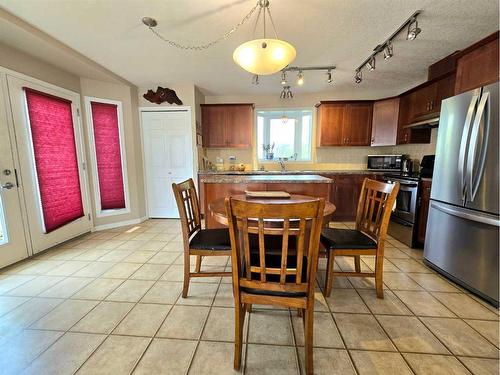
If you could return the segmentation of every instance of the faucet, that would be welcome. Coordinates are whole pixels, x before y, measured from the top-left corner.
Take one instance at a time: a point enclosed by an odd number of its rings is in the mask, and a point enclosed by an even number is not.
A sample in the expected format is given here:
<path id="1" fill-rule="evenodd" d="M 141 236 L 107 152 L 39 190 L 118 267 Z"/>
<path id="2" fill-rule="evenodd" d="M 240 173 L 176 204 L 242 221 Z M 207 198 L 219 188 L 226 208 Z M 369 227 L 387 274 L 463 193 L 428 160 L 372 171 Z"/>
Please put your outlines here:
<path id="1" fill-rule="evenodd" d="M 280 157 L 279 159 L 278 157 L 278 162 L 281 168 L 281 172 L 283 173 L 286 172 L 286 166 L 285 162 L 289 159 L 288 158 L 284 158 Z"/>

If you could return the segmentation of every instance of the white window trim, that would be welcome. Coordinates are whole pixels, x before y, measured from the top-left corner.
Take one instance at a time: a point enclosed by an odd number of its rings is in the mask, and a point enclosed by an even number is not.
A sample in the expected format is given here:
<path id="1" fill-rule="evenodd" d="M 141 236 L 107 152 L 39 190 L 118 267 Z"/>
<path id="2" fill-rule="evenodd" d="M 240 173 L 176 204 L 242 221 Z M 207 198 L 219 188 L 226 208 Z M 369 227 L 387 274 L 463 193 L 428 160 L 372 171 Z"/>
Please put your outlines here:
<path id="1" fill-rule="evenodd" d="M 124 132 L 123 117 L 122 102 L 113 100 L 85 96 L 85 104 L 87 120 L 87 128 L 89 140 L 91 166 L 92 174 L 92 181 L 94 193 L 96 217 L 106 217 L 118 215 L 127 214 L 131 212 L 130 206 L 128 178 L 126 156 L 125 147 Z M 101 210 L 101 200 L 98 176 L 97 160 L 96 153 L 92 113 L 91 106 L 91 102 L 95 102 L 115 105 L 117 106 L 118 124 L 121 162 L 125 200 L 125 208 L 119 209 L 111 209 Z"/>
<path id="2" fill-rule="evenodd" d="M 303 111 L 311 111 L 311 117 L 310 136 L 311 140 L 310 151 L 310 158 L 307 160 L 295 160 L 289 159 L 286 163 L 310 164 L 314 163 L 313 146 L 313 140 L 314 132 L 313 128 L 314 122 L 314 112 L 313 108 L 305 107 L 292 107 L 290 108 L 261 108 L 255 109 L 255 118 L 254 122 L 255 126 L 255 143 L 256 147 L 255 152 L 255 159 L 258 164 L 276 164 L 278 160 L 259 159 L 259 148 L 260 146 L 258 142 L 258 112 L 261 111 L 271 112 Z"/>

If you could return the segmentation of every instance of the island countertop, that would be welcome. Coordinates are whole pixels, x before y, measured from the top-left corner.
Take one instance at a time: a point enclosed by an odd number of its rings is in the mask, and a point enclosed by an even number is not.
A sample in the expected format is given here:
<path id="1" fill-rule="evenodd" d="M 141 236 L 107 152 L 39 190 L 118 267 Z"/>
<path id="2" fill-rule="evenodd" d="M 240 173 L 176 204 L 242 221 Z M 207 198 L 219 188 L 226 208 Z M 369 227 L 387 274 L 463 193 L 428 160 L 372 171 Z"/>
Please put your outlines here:
<path id="1" fill-rule="evenodd" d="M 254 175 L 231 175 L 209 174 L 207 175 L 200 175 L 199 180 L 201 183 L 216 184 L 222 184 L 226 183 L 233 184 L 245 183 L 243 184 L 256 183 L 272 183 L 281 184 L 285 183 L 296 184 L 330 184 L 334 182 L 332 179 L 314 174 L 300 175 L 296 174 L 292 175 L 282 174 Z"/>

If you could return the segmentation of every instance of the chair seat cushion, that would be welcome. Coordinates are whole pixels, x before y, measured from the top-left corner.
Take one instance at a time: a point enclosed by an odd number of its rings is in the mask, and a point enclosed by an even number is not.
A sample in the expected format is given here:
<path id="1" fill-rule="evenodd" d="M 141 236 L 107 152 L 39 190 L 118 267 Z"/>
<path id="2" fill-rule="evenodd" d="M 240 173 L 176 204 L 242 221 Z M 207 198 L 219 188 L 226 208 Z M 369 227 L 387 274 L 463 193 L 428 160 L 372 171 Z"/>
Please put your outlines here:
<path id="1" fill-rule="evenodd" d="M 377 247 L 377 243 L 372 239 L 360 231 L 347 229 L 326 228 L 322 230 L 321 239 L 321 243 L 328 249 L 334 250 L 335 249 L 372 249 Z"/>
<path id="2" fill-rule="evenodd" d="M 219 229 L 202 229 L 195 234 L 190 241 L 190 248 L 194 249 L 209 250 L 231 250 L 230 238 L 228 229 L 224 228 Z"/>

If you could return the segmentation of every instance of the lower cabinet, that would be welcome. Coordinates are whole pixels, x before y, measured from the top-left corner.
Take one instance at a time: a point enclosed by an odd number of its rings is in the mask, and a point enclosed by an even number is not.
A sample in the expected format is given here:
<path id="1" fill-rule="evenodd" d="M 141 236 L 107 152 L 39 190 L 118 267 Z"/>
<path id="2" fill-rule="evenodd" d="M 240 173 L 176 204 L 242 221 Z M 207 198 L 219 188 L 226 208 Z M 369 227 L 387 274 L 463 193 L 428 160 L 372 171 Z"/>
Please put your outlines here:
<path id="1" fill-rule="evenodd" d="M 429 209 L 431 189 L 431 180 L 422 180 L 421 184 L 417 210 L 418 214 L 417 223 L 417 242 L 422 245 L 425 243 L 426 229 Z"/>

